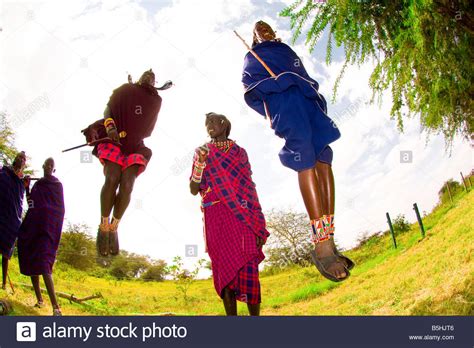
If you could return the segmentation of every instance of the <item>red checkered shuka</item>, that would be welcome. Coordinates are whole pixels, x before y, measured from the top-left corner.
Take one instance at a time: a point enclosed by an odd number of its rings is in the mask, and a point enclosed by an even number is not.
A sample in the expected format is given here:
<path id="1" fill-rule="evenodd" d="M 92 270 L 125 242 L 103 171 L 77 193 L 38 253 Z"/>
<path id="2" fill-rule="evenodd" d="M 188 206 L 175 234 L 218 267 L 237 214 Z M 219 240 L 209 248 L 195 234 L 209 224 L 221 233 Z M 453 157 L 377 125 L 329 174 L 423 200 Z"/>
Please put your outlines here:
<path id="1" fill-rule="evenodd" d="M 133 153 L 128 155 L 122 154 L 120 147 L 114 144 L 110 143 L 102 143 L 97 146 L 97 155 L 101 163 L 104 164 L 106 160 L 117 164 L 121 166 L 122 171 L 129 167 L 133 165 L 139 165 L 138 175 L 140 175 L 146 168 L 148 162 L 145 157 L 141 154 Z"/>
<path id="2" fill-rule="evenodd" d="M 257 248 L 256 241 L 256 235 L 246 224 L 240 221 L 226 205 L 220 202 L 216 204 L 207 206 L 204 209 L 205 236 L 206 240 L 207 251 L 211 259 L 211 263 L 214 285 L 217 293 L 222 297 L 223 295 L 223 290 L 226 286 L 234 291 L 238 300 L 252 304 L 256 303 L 260 303 L 260 284 L 258 280 L 258 264 L 265 259 L 261 248 Z M 203 199 L 203 203 L 215 202 L 218 198 L 214 191 L 210 191 Z"/>
<path id="3" fill-rule="evenodd" d="M 238 275 L 234 279 L 229 285 L 229 288 L 235 292 L 237 300 L 250 304 L 256 304 L 261 303 L 261 289 L 259 280 L 258 265 L 258 260 L 254 260 L 256 259 L 250 261 L 243 267 L 239 270 Z"/>
<path id="4" fill-rule="evenodd" d="M 223 152 L 212 144 L 208 144 L 209 153 L 200 188 L 203 199 L 203 207 L 204 232 L 206 243 L 206 249 L 211 259 L 214 284 L 217 293 L 222 297 L 222 290 L 227 286 L 234 291 L 238 300 L 252 304 L 260 303 L 261 299 L 260 290 L 260 283 L 258 279 L 258 265 L 264 258 L 262 249 L 256 247 L 256 236 L 266 239 L 269 235 L 253 181 L 251 177 L 251 169 L 246 151 L 234 143 L 227 152 Z"/>
<path id="5" fill-rule="evenodd" d="M 240 221 L 244 222 L 256 235 L 266 240 L 270 233 L 266 229 L 266 223 L 258 198 L 254 182 L 251 177 L 252 173 L 246 150 L 234 143 L 227 152 L 220 151 L 213 143 L 208 144 L 209 151 L 206 168 L 204 170 L 203 177 L 207 183 L 217 195 L 220 201 L 226 205 Z"/>

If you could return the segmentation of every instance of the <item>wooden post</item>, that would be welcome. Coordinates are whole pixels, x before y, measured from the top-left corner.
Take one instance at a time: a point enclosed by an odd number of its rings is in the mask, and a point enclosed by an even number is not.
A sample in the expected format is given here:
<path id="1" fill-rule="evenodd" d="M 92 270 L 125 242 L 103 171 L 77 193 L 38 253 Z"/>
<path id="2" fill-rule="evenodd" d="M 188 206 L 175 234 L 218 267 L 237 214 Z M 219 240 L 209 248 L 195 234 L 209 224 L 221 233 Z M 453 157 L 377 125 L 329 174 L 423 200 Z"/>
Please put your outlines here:
<path id="1" fill-rule="evenodd" d="M 465 181 L 465 179 L 463 175 L 461 171 L 460 173 L 462 180 L 464 186 L 467 193 L 468 189 Z"/>
<path id="2" fill-rule="evenodd" d="M 390 217 L 389 213 L 387 212 L 386 214 L 387 220 L 390 230 L 392 238 L 392 239 L 395 249 L 397 248 L 397 244 L 396 241 L 393 226 Z"/>
<path id="3" fill-rule="evenodd" d="M 417 203 L 414 203 L 413 206 L 413 208 L 415 211 L 419 226 L 421 231 L 422 237 L 423 239 L 425 236 L 425 232 L 421 216 L 420 215 L 418 208 Z"/>
<path id="4" fill-rule="evenodd" d="M 453 204 L 453 200 L 452 195 L 450 189 L 450 183 L 449 181 L 445 184 L 447 185 L 447 189 L 451 203 L 452 204 Z"/>

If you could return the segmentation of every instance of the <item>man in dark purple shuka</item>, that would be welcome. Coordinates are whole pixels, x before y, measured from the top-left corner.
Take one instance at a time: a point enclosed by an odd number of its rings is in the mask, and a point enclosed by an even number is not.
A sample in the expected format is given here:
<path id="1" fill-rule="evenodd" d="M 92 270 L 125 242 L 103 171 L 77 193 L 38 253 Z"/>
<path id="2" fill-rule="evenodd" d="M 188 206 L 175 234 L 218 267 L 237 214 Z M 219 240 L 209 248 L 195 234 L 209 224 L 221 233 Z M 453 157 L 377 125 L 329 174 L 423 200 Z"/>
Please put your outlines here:
<path id="1" fill-rule="evenodd" d="M 20 228 L 18 240 L 18 254 L 21 273 L 31 277 L 32 282 L 37 298 L 37 307 L 41 307 L 43 303 L 40 287 L 39 276 L 42 275 L 53 307 L 53 315 L 61 315 L 54 289 L 54 285 L 52 276 L 53 266 L 56 258 L 56 254 L 60 241 L 65 211 L 62 183 L 52 174 L 55 172 L 55 164 L 53 158 L 47 158 L 43 165 L 44 176 L 36 182 L 31 191 L 27 188 L 27 193 L 29 209 L 23 222 Z"/>
<path id="2" fill-rule="evenodd" d="M 22 216 L 22 203 L 25 190 L 25 186 L 29 186 L 29 177 L 23 177 L 23 171 L 26 165 L 26 156 L 24 152 L 19 152 L 15 158 L 12 166 L 5 166 L 0 169 L 0 252 L 2 256 L 2 289 L 6 289 L 9 260 L 12 256 L 15 242 L 17 238 Z"/>

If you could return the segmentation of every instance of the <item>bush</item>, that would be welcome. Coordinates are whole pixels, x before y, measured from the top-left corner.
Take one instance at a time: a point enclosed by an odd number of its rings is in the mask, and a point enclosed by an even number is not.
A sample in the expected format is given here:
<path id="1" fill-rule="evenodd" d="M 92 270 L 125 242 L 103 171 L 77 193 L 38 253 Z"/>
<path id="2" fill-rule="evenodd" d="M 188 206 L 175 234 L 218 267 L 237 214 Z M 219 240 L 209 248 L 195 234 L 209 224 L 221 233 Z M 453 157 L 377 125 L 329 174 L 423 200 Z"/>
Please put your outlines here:
<path id="1" fill-rule="evenodd" d="M 92 237 L 88 233 L 88 227 L 83 224 L 68 224 L 68 226 L 62 234 L 61 241 L 58 250 L 57 257 L 58 261 L 65 263 L 77 269 L 85 271 L 93 269 L 96 265 L 96 252 L 95 243 Z"/>
<path id="2" fill-rule="evenodd" d="M 406 232 L 410 230 L 410 225 L 403 214 L 399 214 L 393 221 L 392 225 L 393 225 L 394 230 L 400 233 Z"/>
<path id="3" fill-rule="evenodd" d="M 130 279 L 137 278 L 146 271 L 150 267 L 150 263 L 147 257 L 135 254 L 130 254 L 123 250 L 119 255 L 115 256 L 112 261 L 109 269 L 109 273 L 113 276 L 118 279 Z"/>
<path id="4" fill-rule="evenodd" d="M 199 259 L 195 265 L 193 270 L 191 271 L 184 268 L 184 264 L 182 259 L 179 255 L 173 258 L 173 264 L 167 268 L 167 272 L 171 275 L 179 294 L 181 295 L 183 300 L 186 305 L 189 303 L 190 299 L 188 295 L 188 291 L 191 285 L 196 281 L 199 271 L 205 266 L 206 260 L 204 259 Z"/>
<path id="5" fill-rule="evenodd" d="M 167 265 L 165 261 L 163 260 L 159 260 L 154 262 L 148 268 L 141 276 L 141 279 L 145 281 L 163 281 L 167 273 Z"/>
<path id="6" fill-rule="evenodd" d="M 453 198 L 460 192 L 462 192 L 463 189 L 462 184 L 452 179 L 450 179 L 445 182 L 441 188 L 438 193 L 440 203 L 443 203 L 450 202 L 450 199 L 448 189 L 448 185 L 450 191 Z"/>

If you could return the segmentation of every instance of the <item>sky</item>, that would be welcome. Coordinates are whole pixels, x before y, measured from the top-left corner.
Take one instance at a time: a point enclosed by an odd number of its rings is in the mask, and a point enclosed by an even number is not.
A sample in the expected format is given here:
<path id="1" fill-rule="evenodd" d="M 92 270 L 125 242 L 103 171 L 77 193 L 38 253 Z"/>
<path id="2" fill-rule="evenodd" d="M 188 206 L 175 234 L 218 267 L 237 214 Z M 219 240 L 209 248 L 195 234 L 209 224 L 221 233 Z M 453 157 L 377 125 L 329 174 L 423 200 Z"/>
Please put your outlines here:
<path id="1" fill-rule="evenodd" d="M 211 111 L 226 114 L 232 123 L 231 137 L 248 152 L 263 211 L 275 209 L 305 211 L 297 183 L 297 174 L 281 165 L 277 155 L 284 141 L 275 136 L 264 119 L 244 104 L 241 77 L 245 48 L 231 30 L 237 30 L 250 44 L 253 25 L 259 19 L 271 24 L 285 43 L 291 44 L 311 76 L 320 83 L 320 92 L 330 101 L 334 83 L 343 63 L 343 49 L 336 49 L 330 66 L 324 62 L 326 42 L 323 37 L 311 55 L 301 39 L 292 45 L 289 20 L 277 14 L 292 1 L 263 0 L 201 1 L 182 0 L 150 1 L 125 1 L 0 1 L 0 109 L 7 112 L 9 121 L 16 134 L 15 143 L 18 149 L 26 151 L 30 165 L 40 175 L 42 162 L 48 157 L 54 157 L 57 169 L 56 175 L 64 185 L 67 223 L 86 223 L 94 236 L 100 219 L 99 193 L 104 180 L 99 160 L 90 156 L 90 147 L 62 154 L 61 150 L 85 142 L 80 130 L 101 117 L 112 90 L 127 82 L 128 72 L 137 80 L 143 71 L 153 68 L 157 77 L 157 85 L 171 79 L 176 86 L 160 93 L 163 101 L 154 134 L 144 142 L 153 150 L 153 156 L 145 172 L 137 179 L 129 208 L 122 220 L 119 230 L 121 249 L 170 261 L 175 256 L 183 256 L 187 265 L 205 257 L 199 198 L 191 195 L 188 186 L 194 149 L 209 140 L 204 127 L 204 114 Z M 391 98 L 389 93 L 384 94 L 380 105 L 369 105 L 371 91 L 367 82 L 375 63 L 368 63 L 348 68 L 334 103 L 329 103 L 329 114 L 339 126 L 343 136 L 333 144 L 336 193 L 336 242 L 345 249 L 354 246 L 360 236 L 388 229 L 384 213 L 389 212 L 392 217 L 403 213 L 410 222 L 416 221 L 412 203 L 417 203 L 421 211 L 430 211 L 437 203 L 437 191 L 448 178 L 460 179 L 460 172 L 469 173 L 474 165 L 472 145 L 460 138 L 455 139 L 451 151 L 446 151 L 444 137 L 421 132 L 418 117 L 406 120 L 403 134 L 397 130 L 396 121 L 390 119 Z M 186 250 L 193 250 L 197 246 L 197 255 L 186 257 Z M 402 161 L 407 152 L 410 162 Z"/>

